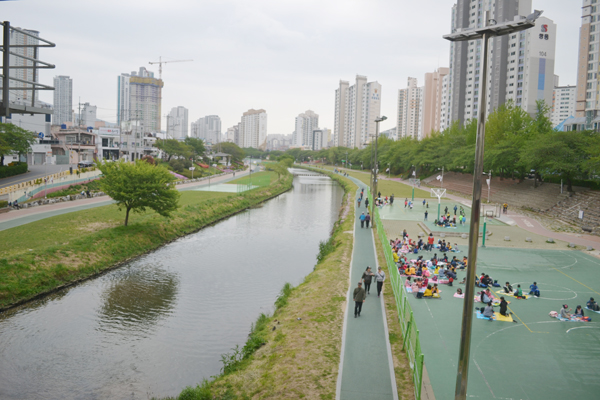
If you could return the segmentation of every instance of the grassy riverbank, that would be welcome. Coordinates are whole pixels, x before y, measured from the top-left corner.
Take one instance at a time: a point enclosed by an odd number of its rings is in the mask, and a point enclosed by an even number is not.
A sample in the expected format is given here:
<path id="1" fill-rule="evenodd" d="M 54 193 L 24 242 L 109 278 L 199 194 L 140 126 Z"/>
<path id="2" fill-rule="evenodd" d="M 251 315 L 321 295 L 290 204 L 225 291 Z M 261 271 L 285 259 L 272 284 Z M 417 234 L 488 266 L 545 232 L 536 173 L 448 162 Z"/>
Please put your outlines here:
<path id="1" fill-rule="evenodd" d="M 195 388 L 187 387 L 177 398 L 182 400 L 195 399 L 242 399 L 247 398 L 298 399 L 302 398 L 319 399 L 334 399 L 340 358 L 343 321 L 348 285 L 348 275 L 353 243 L 353 229 L 354 219 L 352 199 L 357 185 L 333 173 L 332 178 L 339 182 L 345 190 L 340 219 L 335 224 L 332 235 L 328 241 L 321 243 L 320 261 L 300 285 L 292 289 L 287 284 L 276 304 L 276 310 L 272 316 L 261 315 L 255 324 L 244 347 L 235 349 L 229 354 L 223 356 L 223 373 L 211 382 L 207 381 Z"/>
<path id="2" fill-rule="evenodd" d="M 123 226 L 124 211 L 120 211 L 113 205 L 65 214 L 41 220 L 0 232 L 0 241 L 2 248 L 0 255 L 0 310 L 97 274 L 159 247 L 169 242 L 264 201 L 290 189 L 292 184 L 292 176 L 288 175 L 268 186 L 246 192 L 236 194 L 212 192 L 190 191 L 182 192 L 178 209 L 170 220 L 151 211 L 144 213 L 130 215 L 129 227 Z"/>

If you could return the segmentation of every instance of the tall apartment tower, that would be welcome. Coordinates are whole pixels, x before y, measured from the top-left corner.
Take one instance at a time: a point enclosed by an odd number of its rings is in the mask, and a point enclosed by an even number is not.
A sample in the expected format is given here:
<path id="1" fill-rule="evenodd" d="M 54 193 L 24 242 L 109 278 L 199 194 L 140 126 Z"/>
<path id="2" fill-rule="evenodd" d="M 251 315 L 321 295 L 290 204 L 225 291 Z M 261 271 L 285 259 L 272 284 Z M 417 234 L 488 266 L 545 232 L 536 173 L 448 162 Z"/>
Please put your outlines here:
<path id="1" fill-rule="evenodd" d="M 307 110 L 307 111 L 298 115 L 295 119 L 295 130 L 293 134 L 292 141 L 292 145 L 296 147 L 305 146 L 313 147 L 313 131 L 318 129 L 319 121 L 319 115 L 311 110 Z"/>
<path id="2" fill-rule="evenodd" d="M 203 140 L 204 142 L 214 144 L 218 143 L 220 141 L 221 131 L 221 121 L 219 116 L 215 115 L 210 115 L 198 119 L 197 121 L 192 123 L 192 137 L 198 138 Z"/>
<path id="3" fill-rule="evenodd" d="M 374 137 L 376 126 L 375 119 L 380 116 L 381 104 L 381 85 L 377 82 L 367 82 L 367 76 L 356 75 L 356 83 L 350 87 L 347 81 L 340 81 L 340 86 L 336 91 L 334 134 L 337 146 L 356 148 L 362 148 Z"/>
<path id="4" fill-rule="evenodd" d="M 422 122 L 420 130 L 422 137 L 429 137 L 432 131 L 440 131 L 442 123 L 442 105 L 444 94 L 444 77 L 448 75 L 449 68 L 441 68 L 431 73 L 426 73 L 425 75 L 422 100 L 423 106 L 423 111 L 421 115 Z"/>
<path id="5" fill-rule="evenodd" d="M 140 67 L 138 72 L 133 71 L 129 74 L 121 74 L 118 79 L 117 119 L 119 124 L 125 121 L 137 121 L 145 132 L 159 132 L 161 129 L 161 105 L 163 80 L 154 78 L 154 73 L 149 71 L 144 67 Z"/>
<path id="6" fill-rule="evenodd" d="M 586 117 L 586 124 L 587 128 L 592 128 L 592 120 L 600 115 L 600 89 L 598 72 L 600 67 L 599 61 L 600 53 L 600 27 L 598 23 L 600 20 L 600 6 L 596 0 L 582 0 L 582 21 L 580 31 L 576 96 L 576 117 Z"/>
<path id="7" fill-rule="evenodd" d="M 533 115 L 536 111 L 536 101 L 543 100 L 550 106 L 553 87 L 556 32 L 556 26 L 549 18 L 541 17 L 536 22 L 536 26 L 528 30 L 490 39 L 490 52 L 488 78 L 488 97 L 486 103 L 488 113 L 509 100 Z M 460 42 L 452 42 L 450 47 L 449 92 L 449 120 L 463 122 L 477 117 L 480 91 L 479 80 L 481 69 L 481 40 Z M 490 18 L 498 23 L 515 20 L 531 13 L 532 5 L 531 0 L 491 0 L 484 2 L 473 2 L 469 0 L 460 0 L 452 7 L 452 31 L 484 27 L 486 10 L 490 12 Z"/>
<path id="8" fill-rule="evenodd" d="M 178 106 L 171 109 L 170 113 L 168 114 L 167 121 L 167 133 L 168 137 L 179 140 L 183 140 L 188 137 L 188 109 L 182 106 Z"/>
<path id="9" fill-rule="evenodd" d="M 551 121 L 554 127 L 558 125 L 566 119 L 575 116 L 575 111 L 577 90 L 577 86 L 555 86 L 552 103 Z"/>
<path id="10" fill-rule="evenodd" d="M 54 99 L 52 121 L 52 125 L 61 125 L 72 121 L 72 114 L 73 106 L 72 102 L 73 90 L 73 84 L 72 79 L 68 76 L 56 76 L 54 79 Z"/>
<path id="11" fill-rule="evenodd" d="M 398 92 L 398 111 L 396 137 L 398 139 L 406 137 L 411 137 L 415 139 L 420 139 L 420 126 L 422 103 L 422 88 L 417 87 L 417 78 L 408 77 L 407 89 L 400 89 Z"/>
<path id="12" fill-rule="evenodd" d="M 39 40 L 35 38 L 28 36 L 18 31 L 10 29 L 10 45 L 15 47 L 10 48 L 11 53 L 15 53 L 9 55 L 9 65 L 12 67 L 24 67 L 22 68 L 11 68 L 9 72 L 10 77 L 26 81 L 31 81 L 38 82 L 39 74 L 39 70 L 34 80 L 33 69 L 33 62 L 20 56 L 34 58 L 34 47 L 19 47 L 19 46 L 39 44 Z M 9 86 L 16 89 L 10 89 L 9 101 L 18 104 L 32 104 L 32 91 L 25 89 L 32 86 L 21 81 L 11 80 Z M 39 37 L 39 31 L 18 28 L 34 36 Z M 38 107 L 38 91 L 35 91 L 35 98 L 33 98 L 34 105 Z M 2 87 L 2 82 L 0 82 L 0 87 Z"/>
<path id="13" fill-rule="evenodd" d="M 95 125 L 97 117 L 97 106 L 90 105 L 89 103 L 84 103 L 81 112 L 80 121 L 78 121 L 79 125 L 86 128 L 90 127 L 95 128 Z"/>
<path id="14" fill-rule="evenodd" d="M 266 140 L 267 134 L 267 115 L 265 110 L 261 109 L 257 110 L 251 109 L 244 113 L 241 119 L 241 123 L 239 133 L 240 137 L 241 147 L 248 148 L 255 148 L 265 150 L 267 144 Z"/>

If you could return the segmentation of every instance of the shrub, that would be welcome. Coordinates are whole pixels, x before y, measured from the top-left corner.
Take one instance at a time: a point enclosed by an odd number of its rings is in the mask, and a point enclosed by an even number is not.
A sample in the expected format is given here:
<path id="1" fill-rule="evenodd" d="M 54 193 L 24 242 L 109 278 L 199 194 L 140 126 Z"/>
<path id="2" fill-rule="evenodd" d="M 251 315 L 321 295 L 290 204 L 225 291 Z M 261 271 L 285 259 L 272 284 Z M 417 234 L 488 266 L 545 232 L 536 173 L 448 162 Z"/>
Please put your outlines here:
<path id="1" fill-rule="evenodd" d="M 0 178 L 4 178 L 13 176 L 25 173 L 28 171 L 28 167 L 27 163 L 20 162 L 16 163 L 12 162 L 7 166 L 0 166 Z"/>

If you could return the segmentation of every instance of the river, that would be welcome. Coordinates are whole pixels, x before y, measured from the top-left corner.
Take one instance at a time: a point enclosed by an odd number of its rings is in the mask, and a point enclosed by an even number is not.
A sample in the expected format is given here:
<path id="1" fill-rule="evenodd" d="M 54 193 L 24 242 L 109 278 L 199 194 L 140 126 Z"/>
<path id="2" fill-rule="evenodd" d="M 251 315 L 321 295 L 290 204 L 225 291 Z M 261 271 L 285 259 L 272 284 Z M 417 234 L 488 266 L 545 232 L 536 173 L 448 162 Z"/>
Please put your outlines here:
<path id="1" fill-rule="evenodd" d="M 327 239 L 339 212 L 344 190 L 326 176 L 295 177 L 293 189 L 265 203 L 261 207 L 245 211 L 208 228 L 182 238 L 109 273 L 17 308 L 0 314 L 0 399 L 147 399 L 153 396 L 175 396 L 186 386 L 196 384 L 221 372 L 220 356 L 238 344 L 243 345 L 252 324 L 260 313 L 272 312 L 275 299 L 286 281 L 298 285 L 315 265 L 319 241 Z"/>

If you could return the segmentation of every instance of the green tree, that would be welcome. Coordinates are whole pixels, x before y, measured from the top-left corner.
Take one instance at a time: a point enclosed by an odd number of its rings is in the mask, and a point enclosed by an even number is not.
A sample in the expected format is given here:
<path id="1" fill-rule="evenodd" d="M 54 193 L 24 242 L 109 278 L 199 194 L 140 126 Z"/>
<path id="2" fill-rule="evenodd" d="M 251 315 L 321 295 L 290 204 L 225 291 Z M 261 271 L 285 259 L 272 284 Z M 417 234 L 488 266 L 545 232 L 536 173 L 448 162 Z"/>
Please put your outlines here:
<path id="1" fill-rule="evenodd" d="M 0 165 L 3 165 L 5 156 L 11 154 L 16 153 L 20 155 L 27 153 L 30 149 L 32 144 L 36 142 L 36 137 L 35 133 L 23 129 L 11 123 L 0 123 Z"/>
<path id="2" fill-rule="evenodd" d="M 232 162 L 235 161 L 240 162 L 244 157 L 244 150 L 240 148 L 240 147 L 233 143 L 227 142 L 223 142 L 221 143 L 220 144 L 221 148 L 221 152 L 228 154 L 232 156 Z"/>
<path id="3" fill-rule="evenodd" d="M 139 159 L 136 163 L 119 162 L 96 164 L 104 176 L 100 183 L 101 189 L 117 202 L 118 208 L 126 210 L 125 226 L 127 226 L 130 211 L 143 212 L 150 208 L 162 216 L 169 217 L 172 211 L 176 210 L 178 206 L 179 193 L 174 186 L 169 184 L 176 179 L 166 168 L 152 165 Z"/>
<path id="4" fill-rule="evenodd" d="M 173 156 L 176 156 L 185 158 L 189 158 L 192 153 L 192 149 L 186 144 L 175 139 L 157 139 L 155 146 L 162 151 L 168 156 L 167 161 L 170 161 Z"/>
<path id="5" fill-rule="evenodd" d="M 192 151 L 192 152 L 194 159 L 200 158 L 204 156 L 205 150 L 206 152 L 204 141 L 200 139 L 196 138 L 188 137 L 184 140 L 185 145 L 187 145 Z"/>

